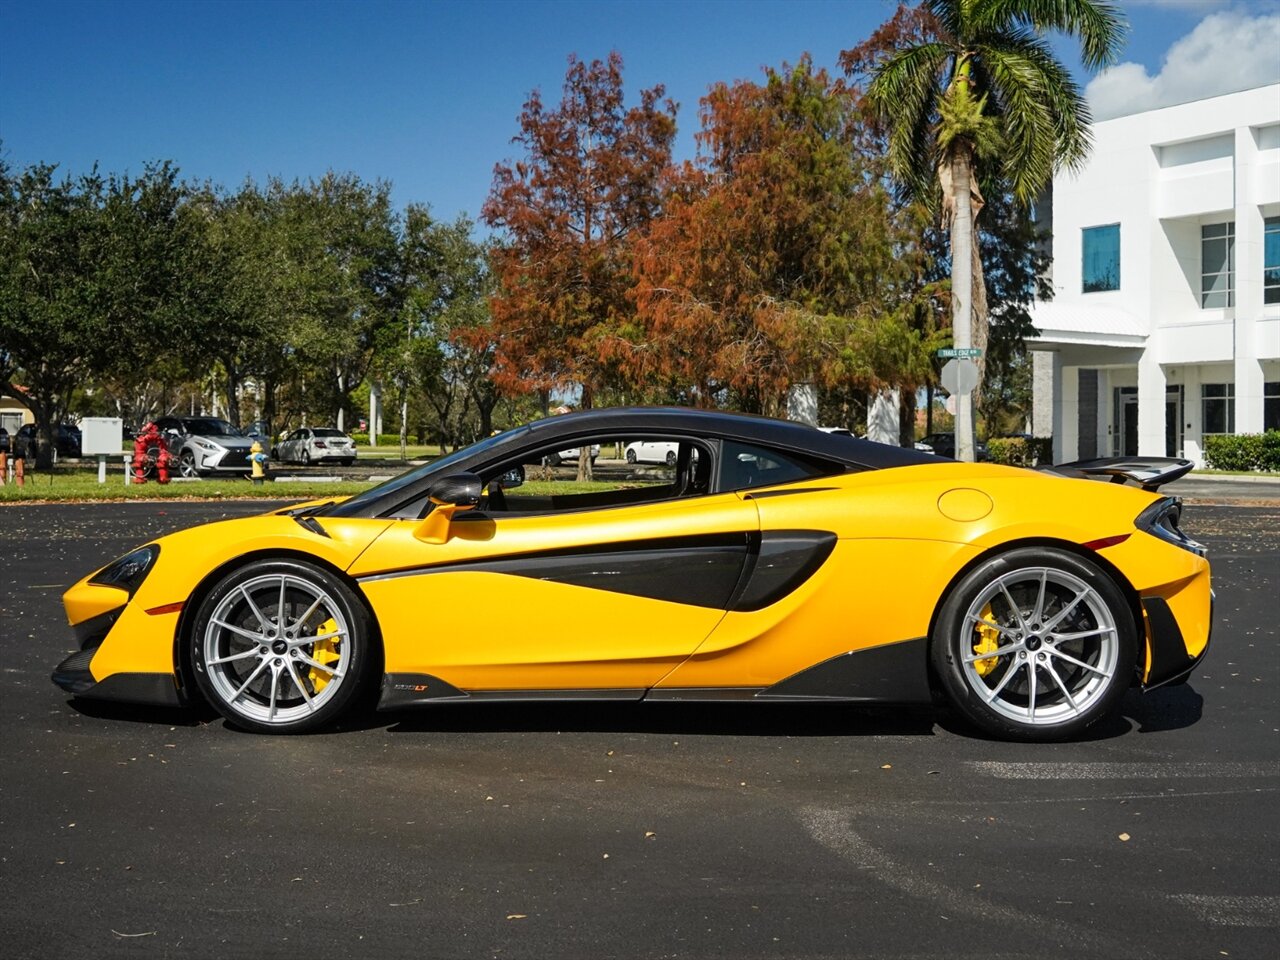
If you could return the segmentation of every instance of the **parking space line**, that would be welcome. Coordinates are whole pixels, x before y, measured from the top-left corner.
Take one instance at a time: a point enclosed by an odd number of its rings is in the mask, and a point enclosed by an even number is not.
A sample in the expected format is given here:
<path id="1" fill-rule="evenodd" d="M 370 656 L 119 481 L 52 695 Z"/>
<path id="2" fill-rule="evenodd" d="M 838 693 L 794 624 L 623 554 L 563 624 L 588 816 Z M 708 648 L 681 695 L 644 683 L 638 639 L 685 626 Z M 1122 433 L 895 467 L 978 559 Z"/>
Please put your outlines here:
<path id="1" fill-rule="evenodd" d="M 1006 780 L 1080 780 L 1230 778 L 1260 778 L 1280 776 L 1280 761 L 1234 762 L 1137 762 L 1129 763 L 1111 762 L 1079 763 L 970 761 L 964 765 L 978 774 Z"/>
<path id="2" fill-rule="evenodd" d="M 1280 896 L 1219 896 L 1182 894 L 1172 895 L 1171 899 L 1185 906 L 1203 922 L 1218 926 L 1265 928 L 1280 928 Z"/>
<path id="3" fill-rule="evenodd" d="M 933 872 L 900 863 L 867 841 L 853 830 L 853 812 L 819 807 L 807 807 L 796 812 L 801 824 L 816 842 L 875 878 L 888 887 L 932 903 L 940 913 L 978 918 L 997 924 L 1012 924 L 1026 928 L 1061 945 L 1067 944 L 1104 956 L 1118 956 L 1117 945 L 1085 927 L 1042 916 L 1038 916 L 938 880 Z M 1146 954 L 1134 954 L 1134 945 L 1126 944 L 1123 955 L 1131 957 Z"/>

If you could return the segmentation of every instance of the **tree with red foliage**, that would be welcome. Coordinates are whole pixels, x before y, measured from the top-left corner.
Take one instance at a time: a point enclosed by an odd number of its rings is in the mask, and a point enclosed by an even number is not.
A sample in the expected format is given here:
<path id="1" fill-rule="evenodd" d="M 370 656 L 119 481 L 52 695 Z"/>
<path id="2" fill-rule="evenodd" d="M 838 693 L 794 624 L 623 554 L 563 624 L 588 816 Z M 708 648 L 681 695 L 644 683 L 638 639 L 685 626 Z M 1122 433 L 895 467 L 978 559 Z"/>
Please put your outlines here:
<path id="1" fill-rule="evenodd" d="M 864 128 L 847 90 L 804 57 L 797 66 L 768 71 L 765 83 L 717 84 L 702 101 L 699 162 L 685 165 L 673 178 L 663 214 L 637 246 L 635 297 L 644 334 L 625 349 L 629 372 L 634 379 L 664 382 L 699 404 L 727 403 L 749 411 L 777 413 L 789 385 L 800 382 L 852 385 L 869 390 L 916 380 L 928 373 L 928 349 L 911 323 L 918 287 L 900 253 L 909 231 L 896 219 L 877 156 L 863 145 Z"/>
<path id="2" fill-rule="evenodd" d="M 641 92 L 638 106 L 624 106 L 621 57 L 615 52 L 605 61 L 584 62 L 571 55 L 559 107 L 549 110 L 536 90 L 524 105 L 515 142 L 525 151 L 522 160 L 496 165 L 491 192 L 481 212 L 486 223 L 506 234 L 492 254 L 498 289 L 491 302 L 493 336 L 498 345 L 495 375 L 500 386 L 507 392 L 579 388 L 581 408 L 590 408 L 595 395 L 614 378 L 616 352 L 608 346 L 633 309 L 625 294 L 630 284 L 630 241 L 660 209 L 660 175 L 669 165 L 677 110 L 660 85 Z M 585 454 L 579 463 L 580 477 L 590 476 L 590 460 Z"/>

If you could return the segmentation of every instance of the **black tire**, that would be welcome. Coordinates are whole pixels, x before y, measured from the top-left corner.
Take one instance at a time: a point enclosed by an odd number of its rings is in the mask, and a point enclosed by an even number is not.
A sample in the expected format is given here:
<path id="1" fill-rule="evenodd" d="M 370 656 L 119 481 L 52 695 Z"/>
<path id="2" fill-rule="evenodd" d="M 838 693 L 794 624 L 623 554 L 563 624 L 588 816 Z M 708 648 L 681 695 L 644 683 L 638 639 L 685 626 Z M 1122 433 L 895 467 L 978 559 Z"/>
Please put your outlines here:
<path id="1" fill-rule="evenodd" d="M 666 455 L 665 461 L 668 466 L 675 466 L 677 458 L 675 451 L 669 451 Z"/>
<path id="2" fill-rule="evenodd" d="M 355 458 L 348 458 L 341 461 L 343 466 L 348 467 L 352 467 L 355 463 Z"/>
<path id="3" fill-rule="evenodd" d="M 562 459 L 559 454 L 552 454 L 545 458 L 545 460 L 547 465 L 553 467 L 557 467 L 561 465 Z"/>
<path id="4" fill-rule="evenodd" d="M 625 454 L 626 463 L 634 465 L 637 461 L 637 456 L 635 450 L 631 449 L 628 449 Z"/>
<path id="5" fill-rule="evenodd" d="M 308 448 L 303 448 L 301 456 L 301 463 L 305 466 L 309 466 L 311 462 L 311 456 Z"/>
<path id="6" fill-rule="evenodd" d="M 191 478 L 200 478 L 200 471 L 196 465 L 195 456 L 190 450 L 183 450 L 180 455 L 179 460 L 179 474 L 184 477 Z"/>
<path id="7" fill-rule="evenodd" d="M 188 648 L 196 682 L 205 699 L 234 726 L 259 733 L 288 734 L 306 733 L 332 725 L 352 707 L 371 682 L 377 659 L 374 627 L 368 611 L 345 582 L 327 570 L 302 560 L 259 560 L 228 573 L 202 602 L 190 629 Z M 284 592 L 284 631 L 278 630 L 282 584 Z M 288 618 L 300 616 L 315 604 L 306 621 Z M 230 623 L 237 628 L 234 632 L 222 625 Z"/>
<path id="8" fill-rule="evenodd" d="M 1091 726 L 1114 714 L 1134 677 L 1137 653 L 1136 627 L 1128 602 L 1108 575 L 1090 561 L 1060 548 L 1019 548 L 994 557 L 975 567 L 950 591 L 938 615 L 931 641 L 931 660 L 948 702 L 965 718 L 987 733 L 1004 739 L 1028 741 L 1054 741 L 1077 737 Z"/>
<path id="9" fill-rule="evenodd" d="M 278 448 L 273 446 L 270 451 L 270 456 L 272 460 L 279 460 Z"/>

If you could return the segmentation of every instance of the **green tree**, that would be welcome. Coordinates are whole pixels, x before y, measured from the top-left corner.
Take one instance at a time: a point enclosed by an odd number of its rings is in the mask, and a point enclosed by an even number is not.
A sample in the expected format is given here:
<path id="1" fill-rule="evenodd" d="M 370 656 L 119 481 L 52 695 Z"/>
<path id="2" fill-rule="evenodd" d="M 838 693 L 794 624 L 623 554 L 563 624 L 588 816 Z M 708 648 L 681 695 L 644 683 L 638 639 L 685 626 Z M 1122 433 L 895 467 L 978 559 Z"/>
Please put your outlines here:
<path id="1" fill-rule="evenodd" d="M 915 12 L 918 25 L 916 41 L 887 54 L 872 66 L 867 96 L 889 131 L 889 157 L 894 176 L 911 196 L 932 200 L 940 189 L 944 226 L 950 229 L 953 326 L 956 346 L 968 347 L 973 336 L 973 304 L 981 287 L 975 288 L 974 212 L 983 202 L 979 183 L 986 168 L 1002 177 L 1017 202 L 1028 205 L 1050 182 L 1058 167 L 1077 168 L 1086 158 L 1090 144 L 1088 108 L 1074 80 L 1052 52 L 1043 35 L 1051 30 L 1079 37 L 1084 65 L 1093 69 L 1115 60 L 1126 28 L 1116 6 L 1105 0 L 925 0 Z M 960 398 L 957 422 L 957 457 L 973 460 L 972 419 L 967 395 Z"/>
<path id="2" fill-rule="evenodd" d="M 435 220 L 427 207 L 415 204 L 406 208 L 400 240 L 396 298 L 398 313 L 397 321 L 385 328 L 380 360 L 381 369 L 400 390 L 402 452 L 407 439 L 410 391 L 419 390 L 433 413 L 442 447 L 456 446 L 466 438 L 487 434 L 492 428 L 492 413 L 498 399 L 491 374 L 496 350 L 488 324 L 488 298 L 493 293 L 484 247 L 472 239 L 473 223 L 462 215 L 450 224 Z"/>

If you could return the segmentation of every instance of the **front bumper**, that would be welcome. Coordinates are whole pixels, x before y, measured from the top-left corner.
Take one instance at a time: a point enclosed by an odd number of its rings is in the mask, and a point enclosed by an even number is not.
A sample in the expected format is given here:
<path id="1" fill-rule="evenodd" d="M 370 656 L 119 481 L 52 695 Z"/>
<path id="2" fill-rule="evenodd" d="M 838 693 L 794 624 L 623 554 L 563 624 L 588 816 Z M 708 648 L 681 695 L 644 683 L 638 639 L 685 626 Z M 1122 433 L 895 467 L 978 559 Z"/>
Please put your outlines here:
<path id="1" fill-rule="evenodd" d="M 94 647 L 71 654 L 53 670 L 51 678 L 56 685 L 74 696 L 89 699 L 173 707 L 184 707 L 187 703 L 177 685 L 174 674 L 144 673 L 115 673 L 100 681 L 95 680 L 89 666 L 98 648 Z"/>
<path id="2" fill-rule="evenodd" d="M 250 468 L 250 454 L 248 450 L 222 448 L 212 451 L 197 447 L 191 447 L 197 467 L 201 472 L 247 472 Z"/>

